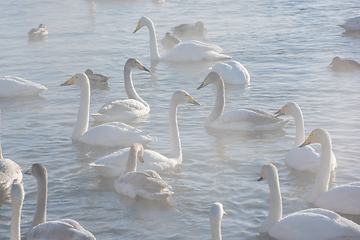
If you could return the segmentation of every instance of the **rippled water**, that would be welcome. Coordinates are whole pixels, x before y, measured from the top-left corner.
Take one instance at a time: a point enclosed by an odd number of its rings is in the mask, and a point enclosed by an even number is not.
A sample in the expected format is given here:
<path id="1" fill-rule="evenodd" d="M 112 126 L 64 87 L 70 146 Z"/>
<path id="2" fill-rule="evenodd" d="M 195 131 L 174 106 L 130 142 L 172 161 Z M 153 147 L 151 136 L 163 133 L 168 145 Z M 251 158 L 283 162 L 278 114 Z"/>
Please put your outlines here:
<path id="1" fill-rule="evenodd" d="M 310 207 L 305 201 L 315 179 L 315 174 L 293 171 L 283 163 L 284 154 L 293 146 L 295 128 L 293 119 L 281 132 L 259 134 L 227 133 L 205 130 L 203 123 L 213 107 L 215 87 L 195 90 L 204 79 L 213 63 L 178 64 L 160 63 L 156 66 L 150 63 L 148 31 L 144 28 L 132 34 L 141 16 L 148 16 L 153 20 L 159 40 L 174 26 L 183 23 L 194 23 L 201 19 L 209 31 L 199 40 L 217 45 L 247 68 L 251 76 L 251 84 L 246 87 L 226 87 L 226 111 L 240 107 L 256 107 L 272 112 L 279 110 L 286 102 L 295 101 L 302 108 L 307 136 L 315 127 L 323 127 L 330 132 L 333 142 L 333 149 L 338 161 L 338 168 L 333 175 L 331 185 L 360 180 L 358 173 L 360 115 L 359 108 L 360 84 L 359 73 L 345 74 L 331 72 L 327 67 L 335 55 L 360 61 L 360 36 L 347 36 L 338 25 L 349 17 L 356 16 L 360 9 L 357 1 L 221 1 L 207 0 L 193 1 L 167 0 L 161 4 L 149 0 L 127 1 L 106 0 L 40 1 L 1 2 L 2 16 L 0 20 L 0 74 L 22 77 L 45 85 L 49 89 L 38 97 L 27 99 L 0 99 L 1 118 L 1 134 L 3 154 L 21 165 L 25 171 L 35 162 L 43 163 L 48 171 L 49 187 L 47 220 L 70 218 L 78 221 L 99 239 L 211 239 L 208 214 L 211 204 L 216 201 L 223 203 L 227 213 L 222 220 L 223 239 L 269 239 L 269 235 L 258 235 L 258 228 L 267 216 L 269 208 L 269 190 L 266 182 L 257 182 L 263 164 L 271 162 L 279 169 L 284 215 Z M 147 146 L 164 154 L 169 153 L 168 108 L 172 93 L 180 88 L 187 91 L 203 106 L 181 105 L 177 111 L 183 151 L 183 164 L 173 169 L 159 173 L 173 188 L 175 194 L 165 203 L 134 199 L 119 195 L 113 190 L 113 179 L 104 179 L 88 164 L 118 149 L 115 148 L 93 147 L 71 141 L 70 137 L 76 122 L 80 91 L 76 86 L 64 87 L 58 86 L 73 75 L 90 68 L 111 78 L 108 87 L 94 88 L 91 93 L 91 113 L 95 112 L 108 100 L 127 97 L 123 88 L 123 65 L 129 57 L 134 57 L 153 70 L 151 74 L 133 70 L 133 81 L 139 95 L 151 105 L 151 113 L 145 121 L 132 125 L 159 139 Z M 35 179 L 30 176 L 23 176 L 26 195 L 23 208 L 21 233 L 25 240 L 36 206 L 37 188 Z M 9 239 L 11 205 L 0 201 L 0 240 Z M 50 31 L 45 41 L 28 42 L 27 31 L 43 22 Z M 346 216 L 359 223 L 360 217 Z"/>

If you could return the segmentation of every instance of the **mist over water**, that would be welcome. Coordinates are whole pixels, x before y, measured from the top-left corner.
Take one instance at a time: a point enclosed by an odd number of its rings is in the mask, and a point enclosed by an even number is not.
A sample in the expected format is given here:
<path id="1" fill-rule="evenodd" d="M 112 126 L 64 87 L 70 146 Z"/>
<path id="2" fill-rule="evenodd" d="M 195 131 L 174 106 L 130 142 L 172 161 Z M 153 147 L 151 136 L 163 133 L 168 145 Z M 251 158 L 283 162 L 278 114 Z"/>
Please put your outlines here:
<path id="1" fill-rule="evenodd" d="M 360 73 L 334 73 L 327 67 L 335 56 L 360 61 L 360 35 L 345 35 L 337 25 L 358 14 L 360 10 L 357 1 L 252 1 L 166 1 L 161 4 L 148 0 L 129 1 L 123 0 L 65 0 L 61 1 L 45 1 L 1 2 L 2 16 L 0 20 L 0 76 L 16 76 L 45 85 L 49 89 L 36 98 L 1 98 L 1 142 L 4 157 L 10 158 L 27 171 L 36 162 L 43 163 L 48 171 L 48 220 L 72 218 L 100 239 L 211 239 L 209 209 L 214 201 L 222 202 L 227 213 L 222 220 L 222 239 L 270 239 L 269 235 L 258 235 L 258 228 L 265 219 L 270 207 L 267 181 L 258 182 L 262 165 L 271 162 L 278 168 L 283 202 L 283 215 L 311 207 L 305 200 L 315 180 L 316 174 L 295 171 L 284 164 L 284 155 L 292 148 L 295 135 L 294 119 L 282 131 L 266 133 L 224 132 L 205 128 L 203 124 L 214 106 L 216 89 L 213 85 L 196 91 L 215 62 L 180 63 L 150 62 L 149 35 L 146 26 L 132 34 L 141 16 L 148 16 L 155 24 L 160 55 L 166 54 L 160 41 L 171 28 L 183 23 L 203 22 L 207 31 L 204 36 L 194 39 L 222 47 L 223 52 L 244 65 L 251 75 L 250 86 L 226 86 L 226 112 L 243 107 L 255 107 L 274 113 L 288 102 L 296 102 L 301 108 L 304 117 L 306 136 L 315 128 L 321 127 L 329 131 L 338 164 L 337 170 L 333 173 L 330 187 L 349 182 L 360 181 L 358 163 L 360 136 L 359 98 L 360 94 Z M 88 164 L 119 149 L 118 148 L 96 147 L 72 141 L 70 137 L 75 127 L 80 98 L 80 89 L 76 86 L 59 87 L 72 76 L 89 68 L 110 78 L 108 86 L 93 87 L 91 91 L 90 113 L 95 113 L 107 101 L 126 98 L 123 81 L 124 63 L 131 57 L 138 59 L 151 73 L 138 70 L 131 72 L 136 92 L 151 106 L 151 112 L 143 121 L 130 124 L 159 139 L 145 147 L 166 154 L 170 153 L 168 114 L 170 98 L 176 90 L 183 89 L 202 105 L 181 104 L 178 110 L 178 120 L 183 152 L 183 163 L 175 168 L 158 173 L 173 188 L 174 194 L 166 202 L 154 202 L 141 199 L 132 199 L 116 193 L 113 186 L 114 179 L 104 179 Z M 35 212 L 37 195 L 36 179 L 31 176 L 24 176 L 25 197 L 21 221 L 21 231 L 24 240 Z M 0 240 L 10 239 L 11 205 L 0 197 Z M 41 23 L 47 27 L 50 35 L 39 41 L 28 41 L 27 32 Z M 360 216 L 346 216 L 359 224 Z M 98 124 L 90 117 L 90 127 Z"/>

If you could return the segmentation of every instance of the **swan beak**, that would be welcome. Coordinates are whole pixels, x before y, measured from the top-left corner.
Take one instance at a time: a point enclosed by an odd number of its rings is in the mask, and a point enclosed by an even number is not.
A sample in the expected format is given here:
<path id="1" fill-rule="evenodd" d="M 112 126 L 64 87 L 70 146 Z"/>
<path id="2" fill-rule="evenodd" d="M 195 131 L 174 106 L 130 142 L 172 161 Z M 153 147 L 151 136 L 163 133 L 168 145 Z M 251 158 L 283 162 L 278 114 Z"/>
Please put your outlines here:
<path id="1" fill-rule="evenodd" d="M 69 80 L 59 86 L 73 85 L 72 84 L 74 83 L 75 79 L 75 77 L 70 78 Z"/>
<path id="2" fill-rule="evenodd" d="M 32 175 L 31 174 L 30 170 L 28 170 L 24 172 L 24 174 L 28 175 Z"/>
<path id="3" fill-rule="evenodd" d="M 299 146 L 299 148 L 306 146 L 306 145 L 311 144 L 311 140 L 312 134 L 310 134 L 304 143 Z"/>
<path id="4" fill-rule="evenodd" d="M 265 179 L 262 175 L 262 172 L 260 176 L 260 178 L 256 181 L 261 181 Z"/>
<path id="5" fill-rule="evenodd" d="M 189 95 L 188 94 L 189 102 L 190 103 L 198 105 L 202 105 L 199 103 L 195 100 Z"/>
<path id="6" fill-rule="evenodd" d="M 202 83 L 197 89 L 198 90 L 208 85 L 209 84 L 209 80 L 207 76 L 204 81 Z"/>
<path id="7" fill-rule="evenodd" d="M 149 72 L 151 71 L 149 70 L 142 65 L 140 64 L 138 64 L 138 69 Z"/>
<path id="8" fill-rule="evenodd" d="M 280 115 L 285 115 L 285 106 L 283 106 L 280 110 L 274 113 L 275 117 L 282 116 Z"/>
<path id="9" fill-rule="evenodd" d="M 140 23 L 140 21 L 137 25 L 137 26 L 134 32 L 133 31 L 133 35 L 135 33 L 141 28 Z"/>
<path id="10" fill-rule="evenodd" d="M 144 160 L 142 156 L 138 156 L 139 159 L 141 163 L 144 163 Z"/>

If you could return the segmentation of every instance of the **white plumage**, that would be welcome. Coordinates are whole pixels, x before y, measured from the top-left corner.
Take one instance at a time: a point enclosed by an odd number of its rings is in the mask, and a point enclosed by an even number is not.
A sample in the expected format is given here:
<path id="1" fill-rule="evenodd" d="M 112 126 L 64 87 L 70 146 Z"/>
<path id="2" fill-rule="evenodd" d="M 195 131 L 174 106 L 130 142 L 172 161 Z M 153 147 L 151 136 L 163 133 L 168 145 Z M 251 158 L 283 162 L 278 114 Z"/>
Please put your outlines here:
<path id="1" fill-rule="evenodd" d="M 245 85 L 250 83 L 250 76 L 246 68 L 239 62 L 232 60 L 224 62 L 219 62 L 217 63 L 210 69 L 211 71 L 219 73 L 223 80 L 225 84 L 232 84 Z"/>
<path id="2" fill-rule="evenodd" d="M 356 16 L 358 17 L 354 17 L 349 19 L 345 21 L 345 23 L 338 25 L 347 31 L 360 31 L 360 16 Z"/>
<path id="3" fill-rule="evenodd" d="M 42 85 L 19 77 L 4 76 L 6 77 L 0 79 L 0 97 L 17 97 L 30 96 L 34 96 L 38 95 L 47 89 L 46 87 Z"/>

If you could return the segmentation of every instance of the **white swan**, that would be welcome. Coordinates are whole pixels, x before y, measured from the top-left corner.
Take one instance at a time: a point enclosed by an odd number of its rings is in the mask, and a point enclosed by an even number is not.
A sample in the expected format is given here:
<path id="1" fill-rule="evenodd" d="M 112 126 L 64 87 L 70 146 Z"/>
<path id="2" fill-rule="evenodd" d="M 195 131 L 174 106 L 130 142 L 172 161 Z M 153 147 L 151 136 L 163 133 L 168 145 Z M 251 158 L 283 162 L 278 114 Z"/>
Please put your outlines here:
<path id="1" fill-rule="evenodd" d="M 23 202 L 25 195 L 24 189 L 23 188 L 23 184 L 16 181 L 14 181 L 13 185 L 12 183 L 11 191 L 10 195 L 12 204 L 12 215 L 11 219 L 10 236 L 10 240 L 20 240 L 21 238 L 21 231 L 20 227 L 21 217 L 21 213 Z"/>
<path id="2" fill-rule="evenodd" d="M 294 118 L 295 122 L 296 129 L 294 146 L 285 156 L 285 163 L 289 166 L 298 170 L 303 171 L 317 172 L 320 161 L 321 144 L 314 144 L 311 146 L 305 146 L 299 149 L 299 147 L 305 140 L 305 135 L 304 122 L 302 112 L 299 106 L 294 102 L 290 102 L 285 105 L 278 111 L 274 114 L 277 116 L 284 115 L 290 115 Z M 337 166 L 335 155 L 331 151 L 331 170 L 333 171 Z"/>
<path id="3" fill-rule="evenodd" d="M 90 114 L 94 119 L 98 121 L 122 121 L 142 117 L 150 112 L 150 107 L 136 92 L 132 82 L 131 73 L 132 69 L 139 69 L 144 71 L 151 72 L 143 66 L 139 61 L 133 58 L 129 58 L 125 64 L 124 69 L 124 84 L 127 95 L 129 99 L 123 100 L 118 100 L 112 101 L 106 104 L 100 108 L 96 114 Z"/>
<path id="4" fill-rule="evenodd" d="M 32 28 L 28 33 L 29 37 L 34 36 L 43 36 L 48 35 L 48 31 L 45 26 L 44 24 L 40 24 L 39 27 L 35 28 Z"/>
<path id="5" fill-rule="evenodd" d="M 258 229 L 260 233 L 267 233 L 273 238 L 285 240 L 298 240 L 302 239 L 311 240 L 350 239 L 356 239 L 360 238 L 360 226 L 352 221 L 340 216 L 336 213 L 325 209 L 317 208 L 308 209 L 296 212 L 282 218 L 282 202 L 277 169 L 273 164 L 264 164 L 262 168 L 261 176 L 259 181 L 267 178 L 270 192 L 270 210 L 268 216 Z"/>
<path id="6" fill-rule="evenodd" d="M 240 63 L 237 61 L 231 60 L 229 61 L 216 63 L 210 70 L 219 73 L 223 80 L 225 84 L 233 84 L 246 85 L 250 83 L 250 76 L 246 68 Z"/>
<path id="7" fill-rule="evenodd" d="M 70 240 L 81 240 L 79 239 L 88 240 L 95 240 L 93 234 L 86 230 L 76 221 L 71 219 L 67 219 L 55 221 L 46 221 L 47 188 L 47 171 L 43 164 L 37 163 L 32 165 L 29 171 L 25 172 L 25 174 L 34 176 L 37 180 L 38 190 L 36 210 L 35 214 L 27 235 L 27 240 L 38 240 L 42 239 L 61 240 L 65 239 Z"/>
<path id="8" fill-rule="evenodd" d="M 360 214 L 360 206 L 359 202 L 360 196 L 360 181 L 338 186 L 329 190 L 328 189 L 329 181 L 331 172 L 330 155 L 331 157 L 332 146 L 330 134 L 325 130 L 321 128 L 314 129 L 305 142 L 300 147 L 313 143 L 321 143 L 321 155 L 320 164 L 314 185 L 307 198 L 308 203 L 312 203 L 316 206 L 337 212 L 347 214 Z"/>
<path id="9" fill-rule="evenodd" d="M 173 33 L 178 36 L 181 37 L 196 37 L 203 36 L 204 34 L 204 29 L 206 32 L 206 29 L 201 21 L 199 21 L 194 24 L 196 25 L 190 24 L 182 24 L 178 26 L 172 28 Z"/>
<path id="10" fill-rule="evenodd" d="M 19 77 L 4 76 L 6 77 L 0 79 L 0 97 L 15 97 L 30 96 L 34 96 L 38 95 L 47 89 L 46 87 L 42 85 Z"/>
<path id="11" fill-rule="evenodd" d="M 16 163 L 10 159 L 6 158 L 3 158 L 2 151 L 1 142 L 1 138 L 0 141 L 0 189 L 7 189 L 12 185 L 14 181 L 21 182 L 22 182 L 23 175 L 21 169 L 21 167 Z M 0 112 L 0 121 L 1 119 L 1 110 Z"/>
<path id="12" fill-rule="evenodd" d="M 212 240 L 220 240 L 222 239 L 221 230 L 221 222 L 223 215 L 225 215 L 226 214 L 221 203 L 217 202 L 216 202 L 211 206 L 209 215 L 211 228 L 212 234 Z"/>
<path id="13" fill-rule="evenodd" d="M 170 34 L 170 32 L 167 32 L 165 36 L 161 41 L 161 44 L 165 47 L 163 48 L 169 50 L 171 49 L 178 44 L 182 42 L 179 38 Z"/>
<path id="14" fill-rule="evenodd" d="M 157 152 L 150 150 L 144 150 L 144 163 L 138 166 L 138 169 L 141 171 L 148 169 L 158 171 L 173 167 L 178 164 L 182 164 L 182 155 L 180 138 L 178 126 L 177 121 L 177 108 L 179 104 L 188 102 L 194 104 L 201 105 L 193 99 L 188 93 L 182 90 L 179 90 L 174 93 L 171 99 L 169 109 L 169 119 L 170 141 L 171 150 L 169 156 L 165 156 Z M 90 164 L 92 166 L 104 177 L 119 177 L 123 173 L 129 154 L 129 148 L 125 148 L 101 158 Z"/>
<path id="15" fill-rule="evenodd" d="M 145 26 L 149 28 L 150 44 L 150 59 L 160 61 L 175 61 L 173 62 L 192 61 L 215 60 L 231 59 L 231 57 L 220 53 L 223 50 L 219 47 L 214 45 L 201 42 L 197 41 L 193 41 L 183 42 L 177 45 L 172 49 L 163 57 L 160 56 L 158 50 L 155 28 L 152 21 L 146 17 L 142 17 L 139 21 L 134 33 L 138 31 L 141 27 Z"/>
<path id="16" fill-rule="evenodd" d="M 347 21 L 343 24 L 338 25 L 347 31 L 360 31 L 360 16 L 356 16 L 358 17 L 354 17 L 347 20 L 345 20 Z"/>
<path id="17" fill-rule="evenodd" d="M 96 73 L 92 73 L 94 72 L 90 69 L 87 69 L 85 72 L 86 75 L 88 76 L 90 83 L 101 84 L 106 84 L 108 82 L 109 78 L 110 77 L 107 77 L 101 74 Z"/>
<path id="18" fill-rule="evenodd" d="M 70 85 L 78 85 L 81 89 L 81 95 L 79 108 L 77 122 L 76 126 L 72 134 L 71 139 L 92 145 L 107 146 L 113 147 L 118 146 L 129 146 L 135 142 L 148 143 L 154 139 L 144 133 L 140 130 L 126 124 L 119 122 L 112 122 L 100 125 L 92 128 L 88 130 L 89 119 L 90 97 L 90 86 L 88 76 L 84 73 L 77 73 L 65 83 L 61 84 L 61 86 Z"/>
<path id="19" fill-rule="evenodd" d="M 278 118 L 271 114 L 262 110 L 252 108 L 240 109 L 223 114 L 224 109 L 225 105 L 225 94 L 224 83 L 220 75 L 215 72 L 210 72 L 200 86 L 197 88 L 198 90 L 210 84 L 214 84 L 217 89 L 217 94 L 215 104 L 213 109 L 211 113 L 205 122 L 205 126 L 218 129 L 231 130 L 254 131 L 265 131 L 278 130 L 283 128 L 287 124 L 289 120 Z"/>
<path id="20" fill-rule="evenodd" d="M 140 143 L 136 143 L 131 146 L 129 151 L 129 155 L 124 173 L 114 182 L 114 187 L 117 192 L 132 198 L 139 197 L 151 200 L 157 200 L 166 199 L 170 197 L 173 193 L 170 186 L 159 176 L 159 174 L 152 170 L 141 171 L 137 171 L 137 157 L 143 164 L 144 162 L 143 156 L 144 152 L 143 147 Z"/>

